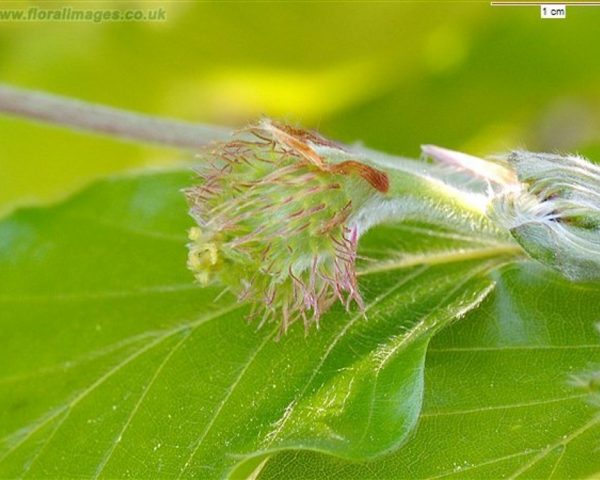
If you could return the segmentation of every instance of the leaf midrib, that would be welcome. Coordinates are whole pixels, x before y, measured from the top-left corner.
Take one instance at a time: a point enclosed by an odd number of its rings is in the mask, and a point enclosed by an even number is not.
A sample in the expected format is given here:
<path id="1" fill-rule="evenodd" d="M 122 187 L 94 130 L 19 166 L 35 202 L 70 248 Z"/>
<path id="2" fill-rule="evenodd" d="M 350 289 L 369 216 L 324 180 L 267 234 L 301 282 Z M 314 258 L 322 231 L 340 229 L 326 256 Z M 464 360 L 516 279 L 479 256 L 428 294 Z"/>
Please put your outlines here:
<path id="1" fill-rule="evenodd" d="M 369 268 L 362 269 L 358 273 L 359 276 L 369 275 L 408 268 L 420 265 L 436 265 L 488 258 L 498 256 L 522 256 L 523 250 L 519 246 L 512 244 L 503 244 L 496 246 L 483 248 L 467 249 L 459 249 L 431 254 L 425 254 L 407 255 L 402 257 L 397 261 L 380 262 L 376 265 Z"/>

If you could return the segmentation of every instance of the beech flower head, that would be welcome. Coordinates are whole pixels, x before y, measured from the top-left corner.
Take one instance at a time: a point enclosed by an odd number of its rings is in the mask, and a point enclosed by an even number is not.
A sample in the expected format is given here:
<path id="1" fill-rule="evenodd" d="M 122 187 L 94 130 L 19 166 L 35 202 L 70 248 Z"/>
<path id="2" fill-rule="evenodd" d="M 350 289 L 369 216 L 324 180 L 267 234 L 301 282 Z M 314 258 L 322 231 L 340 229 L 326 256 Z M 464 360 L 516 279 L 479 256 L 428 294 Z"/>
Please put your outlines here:
<path id="1" fill-rule="evenodd" d="M 188 265 L 200 283 L 219 282 L 226 286 L 242 301 L 247 301 L 253 305 L 251 316 L 260 318 L 260 325 L 269 320 L 280 321 L 283 333 L 295 319 L 302 318 L 306 327 L 319 321 L 320 315 L 339 299 L 348 309 L 352 301 L 363 309 L 363 302 L 357 284 L 355 265 L 360 227 L 355 221 L 357 213 L 368 200 L 387 191 L 389 182 L 385 173 L 350 158 L 343 149 L 315 134 L 266 120 L 241 132 L 229 142 L 217 144 L 202 154 L 202 166 L 199 171 L 200 183 L 186 191 L 192 214 L 198 225 L 190 230 Z M 316 152 L 320 146 L 335 152 L 335 161 Z"/>

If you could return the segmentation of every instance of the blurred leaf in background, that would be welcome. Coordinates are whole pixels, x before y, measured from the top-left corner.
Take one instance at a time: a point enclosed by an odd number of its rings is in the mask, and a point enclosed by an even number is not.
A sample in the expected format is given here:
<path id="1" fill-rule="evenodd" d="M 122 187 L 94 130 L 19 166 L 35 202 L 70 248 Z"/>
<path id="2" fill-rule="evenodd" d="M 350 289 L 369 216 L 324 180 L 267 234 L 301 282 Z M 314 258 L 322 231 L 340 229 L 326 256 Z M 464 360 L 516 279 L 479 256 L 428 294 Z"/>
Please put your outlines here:
<path id="1" fill-rule="evenodd" d="M 101 2 L 44 2 L 42 7 L 166 9 L 166 22 L 2 22 L 0 30 L 0 63 L 1 81 L 148 113 L 237 126 L 264 114 L 318 129 L 345 142 L 362 141 L 373 148 L 416 157 L 420 143 L 436 143 L 482 155 L 525 145 L 530 149 L 579 151 L 591 157 L 600 156 L 600 56 L 596 55 L 599 9 L 571 8 L 566 21 L 542 21 L 536 8 L 491 8 L 487 2 L 419 2 L 385 3 L 351 2 L 177 2 L 109 1 Z M 58 199 L 94 177 L 143 165 L 162 165 L 194 160 L 191 154 L 170 150 L 130 145 L 2 117 L 0 151 L 0 212 L 12 205 Z M 2 8 L 29 8 L 34 2 L 2 2 Z"/>

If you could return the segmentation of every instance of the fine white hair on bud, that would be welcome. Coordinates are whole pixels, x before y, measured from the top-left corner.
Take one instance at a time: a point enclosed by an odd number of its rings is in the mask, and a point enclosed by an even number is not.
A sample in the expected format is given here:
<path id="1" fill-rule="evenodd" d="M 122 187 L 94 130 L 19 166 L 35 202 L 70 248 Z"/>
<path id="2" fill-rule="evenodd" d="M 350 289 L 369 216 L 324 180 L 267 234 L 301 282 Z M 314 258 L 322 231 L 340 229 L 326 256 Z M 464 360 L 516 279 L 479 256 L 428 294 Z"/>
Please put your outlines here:
<path id="1" fill-rule="evenodd" d="M 268 321 L 279 321 L 283 334 L 296 319 L 302 319 L 306 329 L 312 324 L 318 325 L 320 317 L 337 299 L 348 309 L 352 303 L 364 310 L 364 304 L 359 291 L 355 269 L 358 239 L 361 229 L 356 220 L 361 207 L 374 197 L 384 195 L 388 189 L 388 177 L 384 172 L 352 159 L 345 149 L 313 133 L 266 119 L 237 133 L 230 141 L 216 144 L 201 153 L 202 163 L 198 171 L 200 183 L 186 190 L 191 215 L 199 225 L 190 230 L 188 265 L 200 283 L 217 282 L 227 287 L 240 301 L 252 304 L 251 318 L 259 317 L 259 327 Z M 326 146 L 336 152 L 335 159 L 315 153 L 318 146 Z"/>
<path id="2" fill-rule="evenodd" d="M 490 202 L 490 215 L 508 229 L 523 248 L 530 256 L 555 269 L 571 280 L 588 281 L 600 279 L 600 167 L 580 157 L 517 151 L 509 155 L 507 160 L 517 173 L 519 185 L 499 192 Z"/>
<path id="3" fill-rule="evenodd" d="M 488 160 L 430 145 L 422 146 L 424 155 L 450 168 L 467 173 L 470 177 L 485 181 L 486 196 L 483 211 L 499 228 L 507 230 L 529 256 L 556 270 L 569 279 L 576 281 L 591 281 L 600 279 L 600 167 L 580 157 L 574 156 L 516 151 L 508 155 Z"/>

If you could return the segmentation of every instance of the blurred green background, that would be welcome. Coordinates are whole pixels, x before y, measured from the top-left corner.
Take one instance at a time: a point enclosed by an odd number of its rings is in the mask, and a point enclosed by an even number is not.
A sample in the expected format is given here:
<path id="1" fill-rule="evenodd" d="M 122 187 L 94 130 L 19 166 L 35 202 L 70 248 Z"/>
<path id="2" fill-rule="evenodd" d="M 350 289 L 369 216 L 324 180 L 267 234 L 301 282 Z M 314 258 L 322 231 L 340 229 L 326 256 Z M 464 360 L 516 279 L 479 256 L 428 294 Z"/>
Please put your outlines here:
<path id="1" fill-rule="evenodd" d="M 25 8 L 31 5 L 53 8 L 69 5 L 75 8 L 165 8 L 168 21 L 130 23 L 0 22 L 0 81 L 154 114 L 236 126 L 264 114 L 316 129 L 345 142 L 360 141 L 373 148 L 406 156 L 418 156 L 421 143 L 434 143 L 480 155 L 518 147 L 577 152 L 600 159 L 600 8 L 570 7 L 567 20 L 540 20 L 538 7 L 493 8 L 486 2 L 205 2 L 179 0 L 143 2 L 2 2 L 0 8 Z M 124 143 L 0 116 L 0 212 L 17 205 L 55 201 L 97 176 L 147 165 L 162 165 L 194 159 L 179 151 Z"/>

